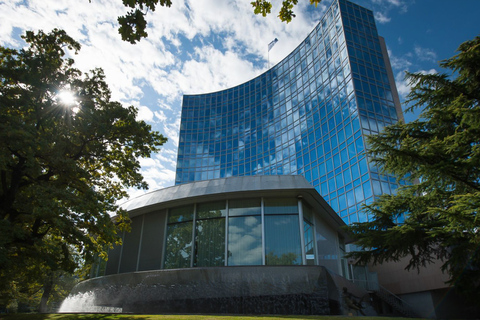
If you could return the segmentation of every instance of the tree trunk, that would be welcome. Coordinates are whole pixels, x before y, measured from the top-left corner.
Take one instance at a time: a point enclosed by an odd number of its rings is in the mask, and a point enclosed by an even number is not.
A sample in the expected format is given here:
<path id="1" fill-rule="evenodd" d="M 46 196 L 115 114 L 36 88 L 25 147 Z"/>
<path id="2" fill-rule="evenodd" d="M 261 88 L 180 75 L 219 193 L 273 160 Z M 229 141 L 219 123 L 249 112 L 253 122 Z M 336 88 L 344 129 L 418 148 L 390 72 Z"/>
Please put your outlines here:
<path id="1" fill-rule="evenodd" d="M 47 303 L 53 288 L 53 273 L 49 272 L 48 276 L 46 277 L 45 282 L 43 286 L 43 292 L 40 303 L 39 310 L 40 313 L 48 313 Z"/>

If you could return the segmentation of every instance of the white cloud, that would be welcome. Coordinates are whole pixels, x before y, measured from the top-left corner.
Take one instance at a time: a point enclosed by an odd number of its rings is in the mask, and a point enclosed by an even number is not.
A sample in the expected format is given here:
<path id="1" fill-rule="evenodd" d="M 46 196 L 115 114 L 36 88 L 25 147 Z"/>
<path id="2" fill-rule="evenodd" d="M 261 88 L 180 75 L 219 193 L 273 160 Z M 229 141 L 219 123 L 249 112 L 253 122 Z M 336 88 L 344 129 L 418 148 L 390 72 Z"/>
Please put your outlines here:
<path id="1" fill-rule="evenodd" d="M 83 45 L 80 53 L 73 57 L 76 62 L 75 66 L 84 72 L 97 67 L 103 68 L 114 99 L 124 104 L 137 106 L 139 110 L 138 117 L 152 125 L 153 130 L 159 131 L 169 139 L 158 154 L 152 155 L 151 159 L 141 160 L 142 172 L 150 186 L 150 190 L 175 184 L 174 180 L 180 120 L 181 97 L 183 93 L 202 93 L 219 90 L 240 84 L 266 71 L 267 63 L 267 44 L 275 38 L 280 40 L 269 53 L 270 66 L 274 65 L 291 52 L 311 31 L 325 10 L 327 5 L 322 2 L 316 9 L 312 9 L 307 2 L 302 2 L 295 8 L 296 18 L 290 24 L 282 23 L 276 16 L 281 4 L 281 0 L 275 0 L 271 15 L 265 18 L 254 15 L 249 1 L 217 0 L 176 0 L 170 8 L 161 7 L 147 14 L 149 37 L 134 45 L 122 41 L 118 31 L 117 17 L 129 11 L 117 0 L 80 1 L 54 0 L 34 1 L 13 0 L 0 2 L 0 45 L 19 47 L 24 45 L 17 35 L 29 30 L 43 30 L 47 32 L 55 28 L 63 29 Z M 132 190 L 131 195 L 144 193 Z"/>
<path id="2" fill-rule="evenodd" d="M 405 72 L 398 72 L 395 78 L 396 80 L 396 82 L 397 90 L 401 100 L 404 100 L 406 96 L 410 91 L 410 87 L 406 80 L 405 79 Z"/>
<path id="3" fill-rule="evenodd" d="M 154 112 L 155 118 L 156 118 L 161 122 L 165 122 L 167 120 L 167 116 L 165 114 L 163 110 L 159 110 Z"/>
<path id="4" fill-rule="evenodd" d="M 404 2 L 400 0 L 372 0 L 372 2 L 377 4 L 384 5 L 391 5 L 397 7 L 403 6 L 404 4 Z"/>
<path id="5" fill-rule="evenodd" d="M 139 106 L 138 109 L 137 120 L 141 120 L 149 122 L 149 121 L 153 121 L 153 118 L 154 114 L 148 107 L 144 106 Z"/>
<path id="6" fill-rule="evenodd" d="M 433 69 L 427 70 L 420 70 L 416 72 L 418 72 L 424 74 L 435 74 L 439 72 L 437 70 L 432 68 Z"/>
<path id="7" fill-rule="evenodd" d="M 390 22 L 391 18 L 390 14 L 395 13 L 400 13 L 402 14 L 407 12 L 409 6 L 413 0 L 406 1 L 400 0 L 374 0 L 366 1 L 356 0 L 361 2 L 357 4 L 363 5 L 373 11 L 375 19 L 379 24 L 384 24 Z"/>
<path id="8" fill-rule="evenodd" d="M 264 71 L 254 67 L 253 63 L 241 58 L 238 53 L 228 51 L 224 53 L 210 45 L 195 48 L 194 58 L 185 62 L 181 70 L 176 70 L 170 74 L 169 79 L 177 83 L 178 87 L 170 93 L 176 98 L 179 91 L 187 93 L 198 93 L 216 91 L 245 82 Z"/>
<path id="9" fill-rule="evenodd" d="M 402 1 L 398 0 L 387 0 L 387 2 L 393 5 L 398 7 L 402 5 L 403 3 Z"/>
<path id="10" fill-rule="evenodd" d="M 163 127 L 163 129 L 166 135 L 170 142 L 176 146 L 178 146 L 179 139 L 180 123 L 180 116 L 175 117 L 175 122 L 171 123 L 165 123 Z"/>
<path id="11" fill-rule="evenodd" d="M 412 85 L 405 79 L 405 72 L 398 72 L 395 77 L 396 81 L 397 90 L 401 99 L 403 101 L 411 90 Z M 428 70 L 418 70 L 413 73 L 429 74 L 433 74 L 437 73 L 437 69 L 432 69 Z"/>
<path id="12" fill-rule="evenodd" d="M 393 54 L 393 52 L 389 49 L 387 49 L 392 69 L 394 72 L 399 70 L 404 71 L 409 69 L 412 65 L 412 64 L 408 56 L 400 57 L 397 56 Z"/>
<path id="13" fill-rule="evenodd" d="M 437 55 L 434 50 L 426 48 L 423 48 L 419 46 L 415 46 L 414 51 L 417 58 L 422 61 L 436 62 L 437 60 Z"/>
<path id="14" fill-rule="evenodd" d="M 379 12 L 375 12 L 374 15 L 376 21 L 382 24 L 387 23 L 391 21 L 391 18 L 386 15 L 385 13 Z"/>

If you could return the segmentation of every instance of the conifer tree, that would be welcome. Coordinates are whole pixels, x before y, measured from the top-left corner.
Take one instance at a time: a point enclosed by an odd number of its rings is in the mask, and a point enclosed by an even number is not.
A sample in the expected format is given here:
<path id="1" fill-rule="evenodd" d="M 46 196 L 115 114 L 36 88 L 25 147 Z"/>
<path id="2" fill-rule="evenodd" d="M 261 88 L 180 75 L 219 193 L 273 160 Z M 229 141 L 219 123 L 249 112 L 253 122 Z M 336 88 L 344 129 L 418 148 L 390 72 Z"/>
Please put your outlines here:
<path id="1" fill-rule="evenodd" d="M 440 66 L 448 70 L 448 74 L 436 74 L 408 73 L 407 77 L 412 87 L 407 99 L 411 105 L 407 111 L 422 110 L 419 119 L 408 123 L 399 123 L 386 127 L 383 133 L 369 136 L 367 152 L 372 162 L 386 173 L 408 179 L 410 184 L 400 188 L 396 194 L 381 196 L 364 209 L 371 218 L 366 223 L 356 223 L 349 227 L 358 243 L 365 250 L 351 253 L 351 257 L 358 259 L 358 263 L 396 261 L 403 257 L 410 257 L 406 269 L 418 269 L 438 259 L 442 261 L 442 270 L 450 275 L 449 283 L 468 296 L 479 298 L 480 289 L 480 172 L 480 36 L 460 45 L 457 55 L 441 62 Z M 395 221 L 404 214 L 405 220 L 402 224 Z"/>

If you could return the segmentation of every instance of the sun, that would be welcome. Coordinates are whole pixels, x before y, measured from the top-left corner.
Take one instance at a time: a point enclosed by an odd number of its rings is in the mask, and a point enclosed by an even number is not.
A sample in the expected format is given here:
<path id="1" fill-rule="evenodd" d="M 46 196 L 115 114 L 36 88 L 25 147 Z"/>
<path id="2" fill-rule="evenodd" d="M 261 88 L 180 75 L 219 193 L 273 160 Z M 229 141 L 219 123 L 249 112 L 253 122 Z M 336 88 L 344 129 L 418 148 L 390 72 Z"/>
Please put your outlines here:
<path id="1" fill-rule="evenodd" d="M 64 89 L 64 90 L 59 91 L 57 95 L 61 103 L 67 106 L 72 106 L 76 103 L 76 99 L 75 96 L 72 91 Z"/>
<path id="2" fill-rule="evenodd" d="M 60 103 L 71 110 L 74 116 L 75 115 L 80 111 L 78 110 L 80 110 L 77 99 L 75 95 L 71 90 L 67 89 L 62 89 L 64 90 L 60 90 L 57 94 L 57 97 Z"/>

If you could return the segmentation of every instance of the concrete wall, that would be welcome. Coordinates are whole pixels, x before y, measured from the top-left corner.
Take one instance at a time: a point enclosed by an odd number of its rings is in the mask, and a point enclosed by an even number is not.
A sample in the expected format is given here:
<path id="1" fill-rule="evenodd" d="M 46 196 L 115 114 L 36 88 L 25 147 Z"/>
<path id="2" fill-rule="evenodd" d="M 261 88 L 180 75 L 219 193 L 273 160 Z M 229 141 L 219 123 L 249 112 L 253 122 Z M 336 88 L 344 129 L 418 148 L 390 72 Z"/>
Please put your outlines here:
<path id="1" fill-rule="evenodd" d="M 73 289 L 72 295 L 91 293 L 95 296 L 95 305 L 119 308 L 124 312 L 142 313 L 236 313 L 273 314 L 330 314 L 331 305 L 338 307 L 341 303 L 329 297 L 328 278 L 325 268 L 314 266 L 257 266 L 253 267 L 227 267 L 195 268 L 126 273 L 96 278 L 82 282 Z M 330 288 L 330 292 L 334 291 L 338 292 L 338 288 Z"/>
<path id="2" fill-rule="evenodd" d="M 408 271 L 404 270 L 408 263 L 408 258 L 404 258 L 397 262 L 392 262 L 384 263 L 381 265 L 369 266 L 369 271 L 377 272 L 379 283 L 388 290 L 395 294 L 399 295 L 409 293 L 440 289 L 449 287 L 445 283 L 449 278 L 447 274 L 443 274 L 440 269 L 441 263 L 440 261 L 436 263 L 428 265 L 424 268 L 420 268 L 420 273 L 415 269 Z"/>
<path id="3" fill-rule="evenodd" d="M 123 238 L 123 246 L 115 246 L 114 249 L 110 250 L 105 272 L 105 275 L 138 271 L 154 270 L 162 268 L 162 262 L 165 233 L 166 210 L 158 210 L 132 218 L 131 228 L 131 232 L 125 232 Z"/>
<path id="4" fill-rule="evenodd" d="M 341 274 L 340 263 L 340 251 L 338 237 L 338 233 L 325 223 L 325 221 L 316 214 L 315 217 L 315 234 L 317 254 L 317 265 L 323 266 L 332 271 L 338 274 Z"/>

